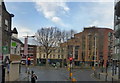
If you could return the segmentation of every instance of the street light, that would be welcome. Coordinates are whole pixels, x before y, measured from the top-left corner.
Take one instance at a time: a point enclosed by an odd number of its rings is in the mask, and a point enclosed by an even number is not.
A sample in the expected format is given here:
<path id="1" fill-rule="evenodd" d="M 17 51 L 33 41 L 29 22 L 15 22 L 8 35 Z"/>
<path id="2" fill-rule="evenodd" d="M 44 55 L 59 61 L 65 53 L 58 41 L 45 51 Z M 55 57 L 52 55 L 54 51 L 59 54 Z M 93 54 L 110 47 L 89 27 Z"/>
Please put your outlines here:
<path id="1" fill-rule="evenodd" d="M 94 61 L 94 66 L 96 66 L 96 33 L 94 37 L 95 37 L 95 50 Z"/>

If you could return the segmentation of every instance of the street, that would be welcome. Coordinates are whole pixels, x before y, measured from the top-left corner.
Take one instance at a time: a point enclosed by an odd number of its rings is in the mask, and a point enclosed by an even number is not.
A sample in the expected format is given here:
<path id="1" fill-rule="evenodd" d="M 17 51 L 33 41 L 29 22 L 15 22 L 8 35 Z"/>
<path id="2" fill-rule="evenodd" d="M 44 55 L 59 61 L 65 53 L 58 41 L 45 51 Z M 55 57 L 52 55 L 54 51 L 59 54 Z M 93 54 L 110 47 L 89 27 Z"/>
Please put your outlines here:
<path id="1" fill-rule="evenodd" d="M 67 68 L 61 68 L 57 69 L 53 68 L 46 68 L 42 67 L 44 68 L 38 67 L 30 67 L 30 70 L 33 70 L 36 74 L 38 77 L 38 79 L 36 80 L 41 81 L 69 81 L 69 70 L 68 72 Z M 74 69 L 72 70 L 73 74 L 73 78 L 74 78 L 78 81 L 95 81 L 95 79 L 91 76 L 93 72 L 93 70 L 89 69 Z M 26 67 L 24 66 L 22 66 L 22 73 L 24 73 L 26 69 Z"/>

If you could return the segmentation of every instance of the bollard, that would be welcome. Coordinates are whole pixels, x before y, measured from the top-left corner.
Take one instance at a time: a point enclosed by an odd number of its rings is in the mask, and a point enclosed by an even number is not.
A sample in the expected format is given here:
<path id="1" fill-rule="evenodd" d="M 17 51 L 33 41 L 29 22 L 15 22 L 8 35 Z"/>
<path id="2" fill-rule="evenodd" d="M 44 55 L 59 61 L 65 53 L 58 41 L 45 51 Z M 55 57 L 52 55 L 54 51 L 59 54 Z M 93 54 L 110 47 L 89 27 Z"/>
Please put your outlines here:
<path id="1" fill-rule="evenodd" d="M 70 71 L 70 68 L 68 68 L 68 71 Z"/>
<path id="2" fill-rule="evenodd" d="M 71 81 L 74 82 L 78 81 L 74 78 L 73 77 Z"/>
<path id="3" fill-rule="evenodd" d="M 100 78 L 100 72 L 99 74 L 99 80 Z"/>
<path id="4" fill-rule="evenodd" d="M 91 68 L 94 70 L 94 67 Z"/>
<path id="5" fill-rule="evenodd" d="M 72 79 L 72 73 L 70 73 L 69 76 L 70 79 Z"/>

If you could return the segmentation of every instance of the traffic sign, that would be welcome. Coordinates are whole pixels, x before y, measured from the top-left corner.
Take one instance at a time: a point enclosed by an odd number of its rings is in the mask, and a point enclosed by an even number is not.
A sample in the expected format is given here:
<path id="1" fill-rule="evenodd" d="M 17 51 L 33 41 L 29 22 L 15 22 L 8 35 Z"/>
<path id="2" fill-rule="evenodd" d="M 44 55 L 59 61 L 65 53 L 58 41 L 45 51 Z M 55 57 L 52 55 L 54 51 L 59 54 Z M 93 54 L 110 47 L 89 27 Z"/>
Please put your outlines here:
<path id="1" fill-rule="evenodd" d="M 8 46 L 3 46 L 2 48 L 2 52 L 3 54 L 7 54 L 8 52 Z"/>
<path id="2" fill-rule="evenodd" d="M 15 47 L 17 46 L 16 42 L 12 42 L 12 46 Z"/>

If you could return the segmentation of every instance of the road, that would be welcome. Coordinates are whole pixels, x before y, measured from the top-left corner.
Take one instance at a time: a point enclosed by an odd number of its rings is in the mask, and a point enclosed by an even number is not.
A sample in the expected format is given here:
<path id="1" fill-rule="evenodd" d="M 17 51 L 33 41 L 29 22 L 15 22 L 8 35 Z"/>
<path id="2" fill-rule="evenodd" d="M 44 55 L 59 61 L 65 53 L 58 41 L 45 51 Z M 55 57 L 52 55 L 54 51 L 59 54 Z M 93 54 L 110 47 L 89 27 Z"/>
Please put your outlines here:
<path id="1" fill-rule="evenodd" d="M 53 68 L 47 68 L 35 67 L 31 67 L 30 70 L 33 70 L 36 74 L 38 77 L 38 81 L 68 81 L 69 79 L 69 70 L 68 72 L 67 68 L 61 68 L 57 69 Z M 73 74 L 73 77 L 78 81 L 95 81 L 95 79 L 91 76 L 93 72 L 93 70 L 89 69 L 74 69 L 72 70 Z M 25 72 L 26 69 L 23 65 L 22 68 L 22 72 Z"/>

